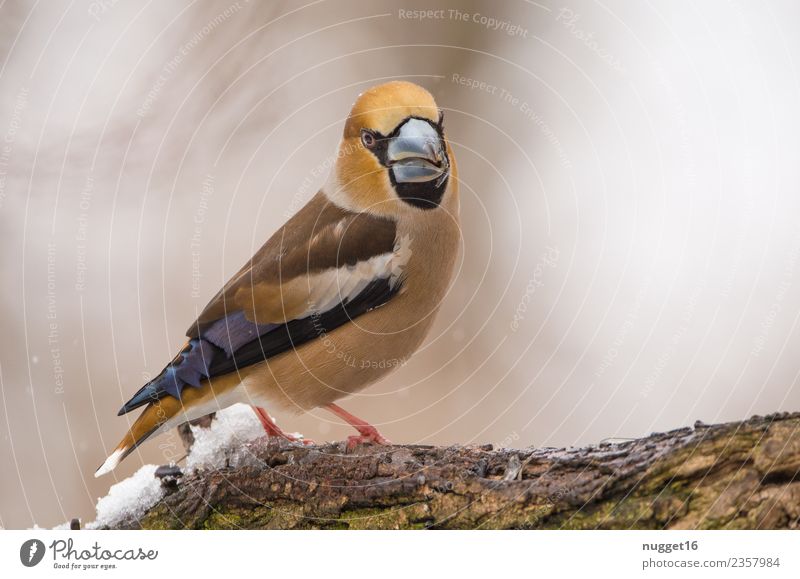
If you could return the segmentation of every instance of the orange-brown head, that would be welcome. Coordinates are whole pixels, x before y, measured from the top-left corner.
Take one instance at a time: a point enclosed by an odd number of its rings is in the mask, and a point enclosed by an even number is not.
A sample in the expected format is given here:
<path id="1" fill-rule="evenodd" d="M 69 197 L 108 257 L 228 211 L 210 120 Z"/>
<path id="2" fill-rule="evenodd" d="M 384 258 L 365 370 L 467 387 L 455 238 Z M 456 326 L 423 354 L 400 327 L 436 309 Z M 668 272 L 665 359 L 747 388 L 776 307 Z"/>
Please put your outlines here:
<path id="1" fill-rule="evenodd" d="M 443 115 L 429 92 L 415 84 L 403 81 L 392 81 L 372 88 L 359 95 L 346 122 L 337 160 L 327 193 L 340 204 L 350 209 L 385 215 L 395 215 L 411 209 L 429 210 L 438 208 L 455 187 L 454 164 L 451 151 L 444 134 Z"/>

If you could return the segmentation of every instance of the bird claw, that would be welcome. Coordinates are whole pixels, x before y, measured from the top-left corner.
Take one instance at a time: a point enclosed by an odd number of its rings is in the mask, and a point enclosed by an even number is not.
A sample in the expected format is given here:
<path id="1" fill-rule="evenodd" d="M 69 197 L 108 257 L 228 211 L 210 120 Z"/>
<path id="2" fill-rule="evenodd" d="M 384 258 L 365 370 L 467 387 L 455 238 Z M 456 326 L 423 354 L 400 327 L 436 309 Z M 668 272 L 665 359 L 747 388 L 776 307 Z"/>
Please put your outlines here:
<path id="1" fill-rule="evenodd" d="M 365 431 L 358 435 L 352 435 L 347 438 L 345 447 L 347 452 L 351 452 L 360 445 L 363 444 L 391 445 L 391 442 L 380 434 L 376 429 L 369 431 L 365 429 Z"/>
<path id="2" fill-rule="evenodd" d="M 282 432 L 278 434 L 267 435 L 268 439 L 273 439 L 284 440 L 292 443 L 299 444 L 305 446 L 311 446 L 316 444 L 314 440 L 303 437 L 302 435 L 297 433 L 293 434 Z"/>
<path id="3" fill-rule="evenodd" d="M 298 443 L 304 446 L 312 446 L 317 444 L 314 440 L 306 438 L 299 434 L 287 434 L 285 438 L 291 442 Z"/>
<path id="4" fill-rule="evenodd" d="M 293 443 L 299 443 L 305 446 L 315 445 L 315 442 L 311 439 L 304 438 L 302 434 L 296 433 L 287 433 L 280 429 L 270 415 L 263 408 L 252 406 L 253 410 L 260 421 L 265 431 L 268 440 L 276 438 L 286 440 Z"/>
<path id="5" fill-rule="evenodd" d="M 351 414 L 335 404 L 328 404 L 326 408 L 352 426 L 358 431 L 359 435 L 353 435 L 348 437 L 345 443 L 345 451 L 349 452 L 355 449 L 359 444 L 370 443 L 381 445 L 389 445 L 392 443 L 382 435 L 375 427 L 363 420 Z"/>

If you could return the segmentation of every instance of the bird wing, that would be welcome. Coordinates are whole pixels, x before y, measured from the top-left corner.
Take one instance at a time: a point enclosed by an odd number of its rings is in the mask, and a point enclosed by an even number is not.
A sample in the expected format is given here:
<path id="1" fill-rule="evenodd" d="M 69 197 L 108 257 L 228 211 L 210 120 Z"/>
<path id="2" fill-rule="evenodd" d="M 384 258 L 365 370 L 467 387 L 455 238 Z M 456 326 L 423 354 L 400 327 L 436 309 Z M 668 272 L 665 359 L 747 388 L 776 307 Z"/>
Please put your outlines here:
<path id="1" fill-rule="evenodd" d="M 400 291 L 407 254 L 397 238 L 395 221 L 364 213 L 351 212 L 331 203 L 324 194 L 319 193 L 266 242 L 209 303 L 186 333 L 190 340 L 158 377 L 143 386 L 120 410 L 120 415 L 168 395 L 180 399 L 182 389 L 187 385 L 198 387 L 201 380 L 228 373 L 262 361 L 324 335 L 354 318 L 384 304 Z"/>

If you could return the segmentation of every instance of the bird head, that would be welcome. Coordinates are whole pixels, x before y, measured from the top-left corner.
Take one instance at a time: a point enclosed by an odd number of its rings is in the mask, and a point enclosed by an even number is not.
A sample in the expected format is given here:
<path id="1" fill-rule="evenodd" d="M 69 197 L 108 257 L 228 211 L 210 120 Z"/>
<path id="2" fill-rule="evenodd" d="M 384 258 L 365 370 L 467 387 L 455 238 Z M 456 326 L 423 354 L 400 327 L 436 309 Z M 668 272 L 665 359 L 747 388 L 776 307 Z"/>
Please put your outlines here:
<path id="1" fill-rule="evenodd" d="M 358 97 L 345 124 L 343 137 L 332 176 L 333 182 L 328 194 L 342 205 L 354 210 L 389 215 L 408 210 L 433 210 L 441 206 L 455 188 L 454 165 L 452 153 L 444 135 L 443 114 L 428 91 L 413 83 L 402 81 L 393 81 L 370 88 Z"/>

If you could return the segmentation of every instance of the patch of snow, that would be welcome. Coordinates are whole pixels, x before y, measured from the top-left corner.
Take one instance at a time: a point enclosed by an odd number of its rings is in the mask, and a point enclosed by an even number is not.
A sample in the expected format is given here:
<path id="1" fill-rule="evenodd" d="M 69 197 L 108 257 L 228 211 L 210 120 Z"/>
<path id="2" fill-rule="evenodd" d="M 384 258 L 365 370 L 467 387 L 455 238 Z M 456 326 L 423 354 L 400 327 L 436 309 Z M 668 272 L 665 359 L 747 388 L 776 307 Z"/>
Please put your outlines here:
<path id="1" fill-rule="evenodd" d="M 252 457 L 246 448 L 247 443 L 265 436 L 263 427 L 250 406 L 242 404 L 235 404 L 216 413 L 216 417 L 208 428 L 196 426 L 191 427 L 195 440 L 185 466 L 182 470 L 186 473 L 198 470 L 215 469 L 245 464 Z M 144 465 L 132 476 L 112 486 L 107 496 L 99 499 L 96 508 L 97 515 L 95 521 L 85 525 L 85 529 L 94 529 L 106 526 L 113 526 L 119 522 L 138 518 L 164 496 L 164 490 L 160 480 L 155 477 L 156 465 Z M 55 528 L 60 529 L 69 529 L 69 521 Z"/>
<path id="2" fill-rule="evenodd" d="M 71 521 L 67 521 L 53 527 L 52 530 L 71 530 Z"/>
<path id="3" fill-rule="evenodd" d="M 86 529 L 94 529 L 106 526 L 111 526 L 125 520 L 136 519 L 142 515 L 163 496 L 164 490 L 159 479 L 154 476 L 157 465 L 144 465 L 133 475 L 112 486 L 109 490 L 108 495 L 98 500 L 96 507 L 97 516 L 95 521 L 86 525 Z"/>
<path id="4" fill-rule="evenodd" d="M 242 451 L 246 443 L 264 436 L 264 429 L 250 406 L 242 404 L 235 404 L 216 413 L 216 417 L 208 428 L 191 426 L 195 441 L 186 462 L 186 471 L 209 469 L 217 469 L 240 464 L 242 457 Z"/>

